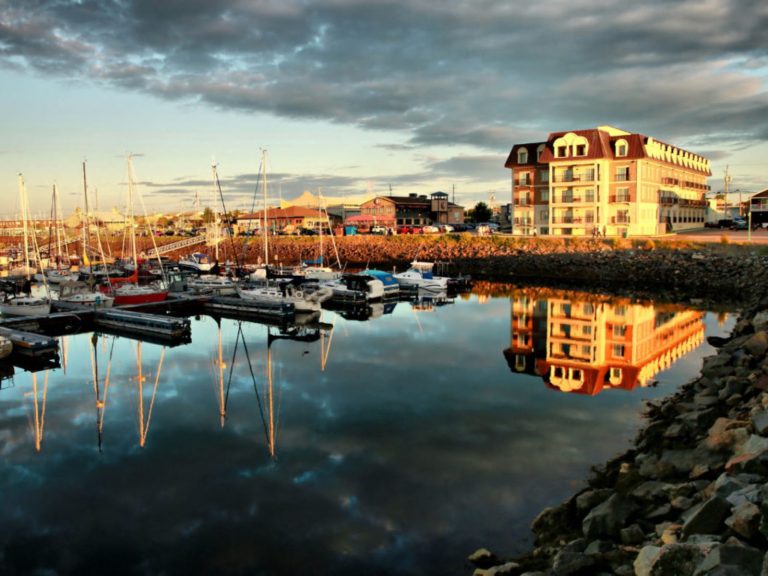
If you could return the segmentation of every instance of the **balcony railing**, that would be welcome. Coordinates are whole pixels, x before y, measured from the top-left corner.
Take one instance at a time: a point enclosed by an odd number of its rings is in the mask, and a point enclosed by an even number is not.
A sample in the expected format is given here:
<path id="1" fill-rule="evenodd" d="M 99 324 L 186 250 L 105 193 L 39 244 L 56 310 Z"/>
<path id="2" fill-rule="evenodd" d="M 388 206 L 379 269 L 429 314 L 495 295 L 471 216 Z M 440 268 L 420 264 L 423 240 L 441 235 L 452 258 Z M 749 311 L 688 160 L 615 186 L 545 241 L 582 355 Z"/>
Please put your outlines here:
<path id="1" fill-rule="evenodd" d="M 578 224 L 584 221 L 582 217 L 578 216 L 564 216 L 560 217 L 553 217 L 551 221 L 555 224 Z"/>
<path id="2" fill-rule="evenodd" d="M 616 173 L 615 176 L 614 180 L 617 181 L 628 181 L 631 179 L 630 178 L 629 174 L 625 173 Z"/>
<path id="3" fill-rule="evenodd" d="M 583 201 L 582 197 L 576 196 L 560 196 L 558 202 L 563 204 L 580 203 Z"/>
<path id="4" fill-rule="evenodd" d="M 518 198 L 515 198 L 513 202 L 515 206 L 531 206 L 530 197 L 526 196 Z"/>
<path id="5" fill-rule="evenodd" d="M 614 224 L 630 224 L 630 216 L 620 215 L 619 216 L 615 216 L 611 217 L 611 223 Z"/>
<path id="6" fill-rule="evenodd" d="M 611 195 L 609 199 L 610 202 L 628 203 L 633 201 L 632 196 L 627 194 L 618 194 L 614 195 Z"/>

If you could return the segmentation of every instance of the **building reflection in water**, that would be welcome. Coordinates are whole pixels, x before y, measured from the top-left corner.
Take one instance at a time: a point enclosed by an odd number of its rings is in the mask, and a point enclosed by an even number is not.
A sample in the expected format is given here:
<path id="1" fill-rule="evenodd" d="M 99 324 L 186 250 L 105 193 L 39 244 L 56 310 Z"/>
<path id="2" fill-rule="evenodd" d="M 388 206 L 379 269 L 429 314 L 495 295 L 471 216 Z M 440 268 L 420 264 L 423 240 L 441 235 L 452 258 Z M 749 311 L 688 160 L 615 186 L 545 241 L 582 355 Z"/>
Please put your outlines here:
<path id="1" fill-rule="evenodd" d="M 704 342 L 704 313 L 672 306 L 633 302 L 628 299 L 604 299 L 592 294 L 533 289 L 513 293 L 511 297 L 511 344 L 503 353 L 512 371 L 540 376 L 547 386 L 559 391 L 595 395 L 606 389 L 619 388 L 628 390 L 653 384 L 655 375 Z"/>

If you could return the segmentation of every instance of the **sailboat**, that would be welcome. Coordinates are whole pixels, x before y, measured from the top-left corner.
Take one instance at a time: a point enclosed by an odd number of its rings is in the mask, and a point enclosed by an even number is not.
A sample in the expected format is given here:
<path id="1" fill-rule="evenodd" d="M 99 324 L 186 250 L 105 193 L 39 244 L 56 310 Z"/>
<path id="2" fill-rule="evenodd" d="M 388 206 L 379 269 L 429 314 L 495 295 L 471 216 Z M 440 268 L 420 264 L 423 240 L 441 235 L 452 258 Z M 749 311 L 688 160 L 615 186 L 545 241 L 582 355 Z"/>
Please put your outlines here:
<path id="1" fill-rule="evenodd" d="M 84 214 L 82 239 L 83 249 L 83 263 L 88 267 L 90 282 L 65 282 L 60 285 L 60 289 L 59 300 L 66 302 L 100 308 L 111 308 L 116 298 L 93 288 L 94 281 L 93 268 L 90 264 L 87 253 L 87 244 L 89 225 L 89 213 L 86 172 L 86 165 L 83 161 L 84 209 Z M 103 253 L 101 261 L 105 260 Z"/>
<path id="2" fill-rule="evenodd" d="M 266 149 L 262 153 L 262 187 L 264 195 L 264 256 L 263 283 L 249 288 L 242 288 L 236 285 L 237 294 L 242 298 L 254 302 L 270 305 L 278 303 L 290 303 L 294 305 L 296 313 L 320 311 L 322 302 L 328 300 L 332 295 L 332 291 L 323 287 L 310 292 L 297 287 L 289 281 L 283 281 L 276 283 L 269 283 L 268 265 L 269 261 L 267 215 Z"/>
<path id="3" fill-rule="evenodd" d="M 16 295 L 0 303 L 0 312 L 4 315 L 30 316 L 45 315 L 50 313 L 51 305 L 50 298 L 40 298 L 29 296 L 20 296 Z M 27 195 L 23 177 L 20 173 L 19 176 L 19 181 L 21 208 L 24 232 L 24 252 L 26 275 L 27 283 L 30 279 L 30 272 L 29 251 L 28 230 L 29 208 Z M 39 262 L 39 253 L 37 249 L 36 235 L 32 234 L 33 245 L 36 261 Z M 47 284 L 44 284 L 47 292 Z"/>
<path id="4" fill-rule="evenodd" d="M 40 282 L 46 280 L 52 284 L 57 284 L 68 281 L 74 281 L 78 279 L 79 274 L 71 271 L 68 265 L 69 257 L 64 254 L 64 248 L 66 241 L 61 219 L 61 212 L 57 185 L 53 184 L 52 209 L 52 224 L 53 230 L 49 230 L 48 257 L 49 266 L 47 270 L 41 270 L 39 274 L 35 274 L 35 279 Z M 52 236 L 51 232 L 55 232 L 56 248 L 55 265 L 51 267 L 50 263 L 52 260 Z"/>
<path id="5" fill-rule="evenodd" d="M 109 278 L 112 285 L 120 284 L 113 292 L 115 305 L 143 304 L 166 301 L 169 289 L 155 285 L 138 286 L 138 262 L 133 207 L 133 173 L 132 156 L 128 155 L 128 197 L 130 238 L 134 267 L 133 274 L 126 278 Z"/>

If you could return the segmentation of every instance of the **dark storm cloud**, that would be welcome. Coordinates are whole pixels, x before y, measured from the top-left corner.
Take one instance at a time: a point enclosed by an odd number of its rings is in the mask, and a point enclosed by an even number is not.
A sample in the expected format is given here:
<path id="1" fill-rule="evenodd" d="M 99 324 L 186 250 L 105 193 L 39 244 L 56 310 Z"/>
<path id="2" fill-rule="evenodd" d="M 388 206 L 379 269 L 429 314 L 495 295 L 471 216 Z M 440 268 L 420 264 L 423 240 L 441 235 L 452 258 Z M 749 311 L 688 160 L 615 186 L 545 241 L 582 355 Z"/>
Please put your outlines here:
<path id="1" fill-rule="evenodd" d="M 68 1 L 12 0 L 0 7 L 0 57 L 6 65 L 70 77 L 77 76 L 170 99 L 206 102 L 224 109 L 267 112 L 293 118 L 312 118 L 367 128 L 403 131 L 411 144 L 466 144 L 501 153 L 514 141 L 551 130 L 588 127 L 607 122 L 672 141 L 712 133 L 743 142 L 765 140 L 768 133 L 768 100 L 764 85 L 768 56 L 768 4 L 761 0 L 656 1 L 629 5 L 618 0 L 520 3 L 490 0 L 443 3 L 395 0 L 368 2 L 340 0 L 262 2 L 181 0 Z"/>

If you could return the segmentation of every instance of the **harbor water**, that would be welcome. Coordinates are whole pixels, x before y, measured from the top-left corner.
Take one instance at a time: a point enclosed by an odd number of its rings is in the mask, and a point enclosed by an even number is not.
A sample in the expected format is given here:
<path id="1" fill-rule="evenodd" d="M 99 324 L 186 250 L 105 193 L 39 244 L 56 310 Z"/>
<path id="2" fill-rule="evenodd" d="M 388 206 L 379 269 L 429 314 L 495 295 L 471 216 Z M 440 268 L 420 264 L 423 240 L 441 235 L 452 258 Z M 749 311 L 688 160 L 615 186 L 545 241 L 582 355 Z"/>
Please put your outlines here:
<path id="1" fill-rule="evenodd" d="M 30 372 L 3 359 L 0 395 L 0 496 L 0 574 L 395 574 L 468 574 L 465 557 L 481 546 L 507 556 L 530 548 L 530 522 L 543 508 L 557 504 L 583 485 L 591 467 L 627 449 L 642 422 L 643 402 L 668 395 L 699 372 L 703 357 L 713 352 L 705 337 L 729 334 L 736 316 L 582 293 L 518 289 L 488 284 L 456 298 L 393 302 L 356 311 L 326 311 L 297 325 L 279 326 L 202 315 L 192 318 L 192 342 L 172 347 L 131 337 L 88 333 L 60 337 L 59 368 Z"/>

